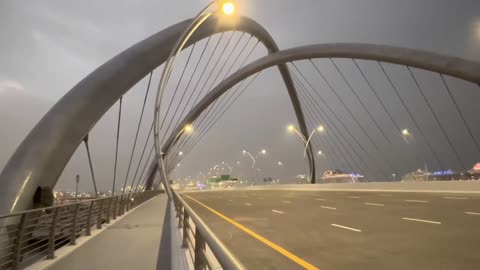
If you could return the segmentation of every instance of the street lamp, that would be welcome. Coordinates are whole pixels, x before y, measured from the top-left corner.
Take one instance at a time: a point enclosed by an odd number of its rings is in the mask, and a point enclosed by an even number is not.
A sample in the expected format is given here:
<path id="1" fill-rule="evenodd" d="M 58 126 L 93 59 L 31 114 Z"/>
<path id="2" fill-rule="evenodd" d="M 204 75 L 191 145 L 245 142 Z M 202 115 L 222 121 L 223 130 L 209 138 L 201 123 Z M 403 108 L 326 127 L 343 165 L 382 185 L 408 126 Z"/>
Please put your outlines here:
<path id="1" fill-rule="evenodd" d="M 306 153 L 311 139 L 313 136 L 315 132 L 323 133 L 325 130 L 324 126 L 322 125 L 320 125 L 310 133 L 308 139 L 303 136 L 303 134 L 299 132 L 297 128 L 293 125 L 289 125 L 287 128 L 288 131 L 296 133 L 302 140 L 303 141 L 305 146 L 304 153 L 304 157 L 306 157 Z"/>
<path id="2" fill-rule="evenodd" d="M 242 153 L 247 155 L 251 158 L 252 162 L 252 169 L 254 170 L 254 174 L 253 178 L 254 182 L 256 177 L 256 172 L 255 168 L 256 160 L 261 153 L 261 155 L 265 155 L 267 154 L 267 150 L 266 149 L 262 149 L 255 157 L 249 152 L 247 150 L 243 150 Z"/>
<path id="3" fill-rule="evenodd" d="M 322 155 L 324 153 L 322 151 L 318 151 L 318 155 Z"/>
<path id="4" fill-rule="evenodd" d="M 179 156 L 183 156 L 183 152 L 181 150 L 178 154 Z"/>
<path id="5" fill-rule="evenodd" d="M 232 166 L 231 166 L 227 163 L 223 161 L 222 160 L 222 164 L 228 167 L 229 169 L 229 173 L 231 176 L 233 168 Z"/>
<path id="6" fill-rule="evenodd" d="M 403 129 L 402 131 L 402 135 L 406 136 L 410 134 L 409 130 L 407 129 Z"/>
<path id="7" fill-rule="evenodd" d="M 278 166 L 283 166 L 283 163 L 280 161 L 278 161 L 277 165 L 278 163 Z"/>
<path id="8" fill-rule="evenodd" d="M 161 166 L 163 174 L 161 178 L 166 190 L 168 197 L 172 198 L 171 192 L 168 184 L 164 161 L 164 157 L 161 153 L 161 147 L 159 138 L 160 130 L 159 120 L 161 116 L 160 116 L 162 100 L 177 57 L 193 34 L 214 12 L 222 13 L 231 16 L 235 11 L 235 6 L 233 0 L 217 0 L 209 3 L 192 21 L 180 36 L 170 52 L 161 75 L 158 87 L 157 94 L 155 101 L 154 122 L 154 140 L 156 156 Z M 184 132 L 190 130 L 187 124 L 178 135 L 173 142 L 175 144 L 180 135 Z M 214 10 L 216 5 L 216 10 Z"/>

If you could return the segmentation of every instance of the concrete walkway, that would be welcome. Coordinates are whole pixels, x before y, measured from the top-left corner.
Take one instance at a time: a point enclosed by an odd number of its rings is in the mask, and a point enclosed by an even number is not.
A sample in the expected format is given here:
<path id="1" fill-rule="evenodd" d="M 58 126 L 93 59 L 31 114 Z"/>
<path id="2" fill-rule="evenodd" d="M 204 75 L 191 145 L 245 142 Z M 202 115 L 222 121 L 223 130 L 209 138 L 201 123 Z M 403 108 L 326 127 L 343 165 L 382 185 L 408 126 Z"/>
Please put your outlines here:
<path id="1" fill-rule="evenodd" d="M 164 269 L 162 261 L 158 262 L 161 238 L 167 202 L 167 198 L 165 194 L 161 194 L 135 209 L 126 216 L 69 254 L 62 258 L 58 258 L 56 262 L 46 269 L 53 270 L 83 270 L 87 269 L 92 270 L 101 269 L 132 270 Z M 164 244 L 169 246 L 162 250 L 169 250 L 170 242 Z M 168 268 L 169 262 L 165 262 L 165 264 Z"/>

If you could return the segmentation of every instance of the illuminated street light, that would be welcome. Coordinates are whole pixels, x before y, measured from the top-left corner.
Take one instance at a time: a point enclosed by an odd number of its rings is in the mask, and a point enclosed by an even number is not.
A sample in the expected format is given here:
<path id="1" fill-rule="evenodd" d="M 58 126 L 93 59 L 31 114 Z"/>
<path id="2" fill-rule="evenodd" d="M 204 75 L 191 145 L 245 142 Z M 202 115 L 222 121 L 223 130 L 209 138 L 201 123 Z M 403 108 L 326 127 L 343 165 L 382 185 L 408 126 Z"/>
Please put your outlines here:
<path id="1" fill-rule="evenodd" d="M 324 132 L 325 129 L 323 125 L 320 125 L 317 129 L 318 132 Z"/>
<path id="2" fill-rule="evenodd" d="M 180 167 L 180 163 L 176 163 L 178 164 L 175 166 Z"/>
<path id="3" fill-rule="evenodd" d="M 187 124 L 183 129 L 185 133 L 190 134 L 193 130 L 193 126 L 191 124 Z"/>
<path id="4" fill-rule="evenodd" d="M 181 150 L 178 154 L 179 156 L 183 156 L 183 152 Z"/>
<path id="5" fill-rule="evenodd" d="M 318 155 L 322 155 L 324 153 L 322 151 L 318 151 Z"/>
<path id="6" fill-rule="evenodd" d="M 268 154 L 266 153 L 268 152 L 264 149 L 262 149 L 260 153 L 264 155 Z"/>
<path id="7" fill-rule="evenodd" d="M 405 135 L 406 136 L 410 134 L 409 130 L 407 129 L 403 129 L 402 131 L 402 135 Z"/>
<path id="8" fill-rule="evenodd" d="M 235 11 L 235 6 L 233 2 L 227 1 L 221 1 L 219 2 L 221 6 L 221 11 L 226 15 L 232 15 Z"/>
<path id="9" fill-rule="evenodd" d="M 278 165 L 281 166 L 283 166 L 283 163 L 280 161 L 278 161 Z"/>

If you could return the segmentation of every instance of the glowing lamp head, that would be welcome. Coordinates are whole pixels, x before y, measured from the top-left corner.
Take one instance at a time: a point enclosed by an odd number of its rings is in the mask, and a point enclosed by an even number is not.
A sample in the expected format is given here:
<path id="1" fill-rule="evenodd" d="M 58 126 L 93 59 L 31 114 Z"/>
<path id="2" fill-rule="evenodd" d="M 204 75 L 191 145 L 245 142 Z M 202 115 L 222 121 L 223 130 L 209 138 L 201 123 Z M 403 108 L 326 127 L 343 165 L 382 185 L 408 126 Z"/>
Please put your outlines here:
<path id="1" fill-rule="evenodd" d="M 323 132 L 325 129 L 323 125 L 320 125 L 317 129 L 318 132 Z"/>
<path id="2" fill-rule="evenodd" d="M 289 125 L 287 128 L 287 129 L 289 132 L 293 132 L 295 129 L 294 125 Z"/>
<path id="3" fill-rule="evenodd" d="M 262 149 L 261 152 L 261 154 L 265 155 L 267 152 L 265 149 Z"/>
<path id="4" fill-rule="evenodd" d="M 227 1 L 222 1 L 220 5 L 221 5 L 221 9 L 222 13 L 226 15 L 230 15 L 234 14 L 235 10 L 235 6 L 233 2 Z"/>
<path id="5" fill-rule="evenodd" d="M 178 154 L 179 156 L 183 156 L 183 152 L 181 150 Z"/>
<path id="6" fill-rule="evenodd" d="M 245 154 L 248 152 L 245 150 L 243 150 L 242 153 Z"/>
<path id="7" fill-rule="evenodd" d="M 322 151 L 318 151 L 318 155 L 322 155 L 324 153 Z"/>
<path id="8" fill-rule="evenodd" d="M 185 124 L 184 131 L 184 132 L 188 134 L 192 132 L 193 130 L 193 129 L 192 125 L 188 124 L 186 126 Z"/>
<path id="9" fill-rule="evenodd" d="M 403 135 L 409 135 L 409 130 L 407 129 L 403 129 L 402 132 Z"/>

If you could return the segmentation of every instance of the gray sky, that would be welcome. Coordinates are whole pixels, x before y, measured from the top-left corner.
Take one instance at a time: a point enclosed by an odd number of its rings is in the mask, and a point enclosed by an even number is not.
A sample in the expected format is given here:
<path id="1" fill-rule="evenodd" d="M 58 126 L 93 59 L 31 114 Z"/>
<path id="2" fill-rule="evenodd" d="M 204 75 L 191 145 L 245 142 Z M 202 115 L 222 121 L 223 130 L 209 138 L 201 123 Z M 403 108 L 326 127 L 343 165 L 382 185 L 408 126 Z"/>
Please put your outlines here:
<path id="1" fill-rule="evenodd" d="M 51 1 L 23 1 L 5 0 L 0 2 L 0 35 L 3 39 L 0 54 L 0 119 L 6 125 L 0 131 L 0 169 L 4 166 L 9 157 L 27 133 L 48 109 L 75 84 L 101 64 L 135 43 L 181 20 L 194 16 L 208 2 L 191 0 L 161 1 Z M 348 0 L 334 1 L 300 0 L 296 1 L 272 0 L 252 1 L 241 2 L 240 10 L 243 14 L 256 20 L 269 31 L 281 48 L 317 43 L 340 42 L 359 42 L 385 44 L 422 49 L 480 61 L 480 2 L 473 0 L 452 1 L 448 0 Z M 270 70 L 263 74 L 209 134 L 202 144 L 183 161 L 178 173 L 180 177 L 192 176 L 223 160 L 232 163 L 240 161 L 245 168 L 249 161 L 239 153 L 244 147 L 253 152 L 265 147 L 269 152 L 268 157 L 258 161 L 265 175 L 289 179 L 305 171 L 301 142 L 285 132 L 286 124 L 296 122 L 285 90 L 276 71 Z M 99 138 L 93 141 L 93 155 L 100 186 L 105 189 L 110 185 L 112 168 L 114 126 L 116 110 L 114 106 L 91 133 Z M 127 145 L 132 143 L 146 82 L 142 81 L 126 97 L 124 127 L 129 128 L 121 135 Z M 87 179 L 81 188 L 90 189 L 87 165 L 83 148 L 79 148 L 60 180 L 59 187 L 70 187 L 77 172 Z M 120 168 L 124 169 L 128 161 L 129 147 L 121 150 Z M 464 97 L 475 99 L 480 96 L 473 93 L 465 93 Z M 286 166 L 281 169 L 275 168 L 276 161 L 282 161 Z M 471 109 L 468 114 L 474 115 L 479 112 Z M 246 173 L 247 169 L 238 169 L 240 174 Z M 121 179 L 126 172 L 120 172 Z M 151 109 L 147 118 L 151 119 Z"/>

